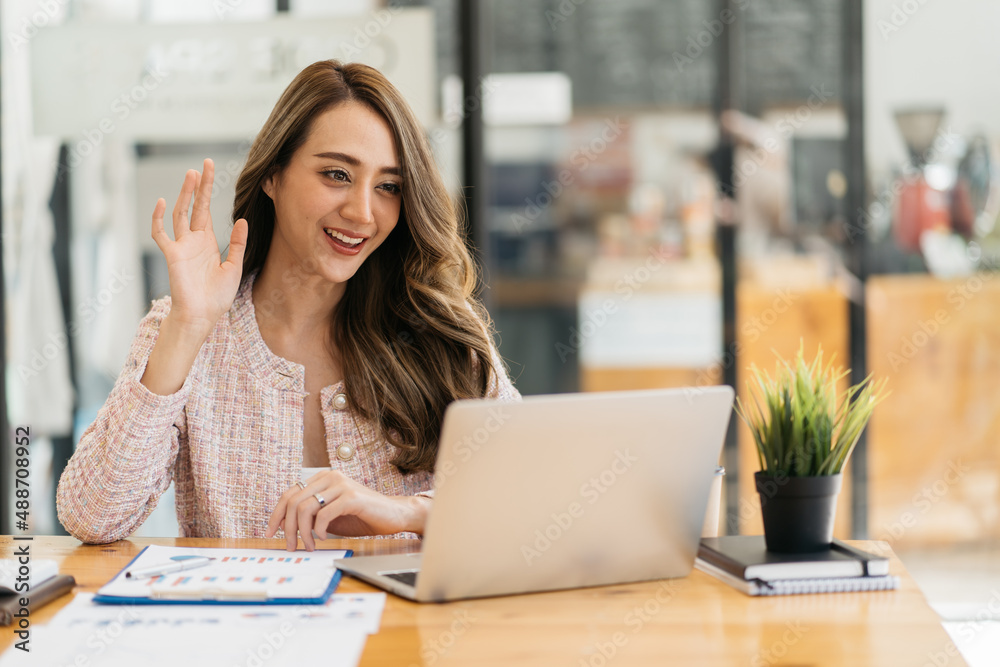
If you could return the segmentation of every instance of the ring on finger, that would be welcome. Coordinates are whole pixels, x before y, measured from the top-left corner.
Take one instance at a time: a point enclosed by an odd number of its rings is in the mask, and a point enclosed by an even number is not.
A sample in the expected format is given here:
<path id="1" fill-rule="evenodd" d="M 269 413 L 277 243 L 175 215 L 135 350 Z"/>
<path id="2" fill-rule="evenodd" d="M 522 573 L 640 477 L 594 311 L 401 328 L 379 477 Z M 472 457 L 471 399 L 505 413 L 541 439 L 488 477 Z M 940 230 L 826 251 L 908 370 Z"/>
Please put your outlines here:
<path id="1" fill-rule="evenodd" d="M 321 507 L 325 505 L 326 504 L 326 500 L 318 493 L 312 495 L 316 498 L 316 499 Z"/>
<path id="2" fill-rule="evenodd" d="M 296 484 L 299 488 L 304 490 L 307 485 L 301 480 L 297 480 Z"/>

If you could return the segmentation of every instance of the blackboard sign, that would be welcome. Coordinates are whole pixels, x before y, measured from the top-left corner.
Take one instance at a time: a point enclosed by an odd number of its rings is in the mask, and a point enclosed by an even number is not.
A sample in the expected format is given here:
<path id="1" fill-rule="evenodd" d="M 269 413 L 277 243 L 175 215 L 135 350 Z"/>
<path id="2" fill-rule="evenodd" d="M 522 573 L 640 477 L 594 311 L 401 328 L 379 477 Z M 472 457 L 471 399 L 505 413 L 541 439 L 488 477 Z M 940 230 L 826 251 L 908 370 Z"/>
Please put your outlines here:
<path id="1" fill-rule="evenodd" d="M 715 75 L 716 42 L 726 26 L 720 21 L 713 25 L 713 4 L 702 0 L 676 0 L 669 2 L 654 0 L 590 0 L 576 5 L 572 0 L 491 2 L 493 42 L 492 69 L 500 72 L 561 70 L 572 78 L 574 107 L 621 105 L 630 106 L 656 106 L 660 105 L 705 107 L 711 104 Z"/>
<path id="2" fill-rule="evenodd" d="M 845 41 L 842 28 L 843 0 L 751 0 L 745 12 L 743 27 L 743 52 L 744 108 L 751 113 L 756 113 L 769 106 L 803 104 L 820 89 L 826 99 L 839 100 L 841 92 L 842 50 Z"/>
<path id="3" fill-rule="evenodd" d="M 563 71 L 572 79 L 574 109 L 600 106 L 710 108 L 716 83 L 717 44 L 734 25 L 739 33 L 734 74 L 742 79 L 743 106 L 753 114 L 768 106 L 800 104 L 808 100 L 816 85 L 838 97 L 840 92 L 843 0 L 735 0 L 731 13 L 720 12 L 712 0 L 493 0 L 488 3 L 488 61 L 492 72 Z M 458 73 L 457 0 L 404 0 L 398 4 L 434 7 L 439 77 Z"/>

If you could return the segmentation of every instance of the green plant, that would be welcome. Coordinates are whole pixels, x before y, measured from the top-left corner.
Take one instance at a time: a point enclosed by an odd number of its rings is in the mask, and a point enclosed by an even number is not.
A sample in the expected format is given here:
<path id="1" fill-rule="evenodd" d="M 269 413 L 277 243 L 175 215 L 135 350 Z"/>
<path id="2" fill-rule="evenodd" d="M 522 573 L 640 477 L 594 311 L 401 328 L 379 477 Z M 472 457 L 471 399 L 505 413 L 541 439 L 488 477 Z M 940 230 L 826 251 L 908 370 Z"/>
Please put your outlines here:
<path id="1" fill-rule="evenodd" d="M 747 388 L 752 411 L 737 397 L 737 413 L 750 428 L 756 445 L 761 471 L 772 476 L 784 475 L 797 477 L 839 474 L 853 450 L 875 407 L 884 397 L 885 380 L 874 384 L 871 375 L 842 393 L 837 401 L 837 383 L 851 371 L 833 367 L 833 358 L 824 366 L 821 347 L 811 363 L 806 364 L 801 346 L 793 365 L 779 358 L 774 377 L 752 365 L 750 369 L 755 386 L 748 380 Z"/>

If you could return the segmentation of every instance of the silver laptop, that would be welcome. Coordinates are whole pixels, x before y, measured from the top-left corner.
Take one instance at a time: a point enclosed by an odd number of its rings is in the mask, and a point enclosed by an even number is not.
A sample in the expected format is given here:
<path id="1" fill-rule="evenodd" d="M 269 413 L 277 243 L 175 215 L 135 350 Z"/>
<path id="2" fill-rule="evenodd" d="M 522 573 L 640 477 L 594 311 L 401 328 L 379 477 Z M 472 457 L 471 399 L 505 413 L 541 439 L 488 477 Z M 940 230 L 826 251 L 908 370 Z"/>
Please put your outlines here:
<path id="1" fill-rule="evenodd" d="M 421 554 L 357 557 L 338 560 L 336 566 L 351 575 L 406 598 L 424 602 L 524 593 L 685 576 L 692 570 L 708 501 L 709 491 L 731 412 L 733 389 L 717 387 L 535 396 L 516 402 L 465 400 L 450 404 L 444 418 L 435 475 L 435 500 L 426 526 Z"/>

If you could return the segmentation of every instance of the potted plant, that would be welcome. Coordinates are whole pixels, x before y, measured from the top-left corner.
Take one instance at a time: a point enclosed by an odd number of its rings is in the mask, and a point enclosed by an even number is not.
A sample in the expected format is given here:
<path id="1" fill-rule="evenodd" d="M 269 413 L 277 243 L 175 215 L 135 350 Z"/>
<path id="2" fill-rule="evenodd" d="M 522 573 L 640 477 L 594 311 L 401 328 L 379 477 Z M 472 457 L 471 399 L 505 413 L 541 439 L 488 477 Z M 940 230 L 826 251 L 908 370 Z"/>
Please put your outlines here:
<path id="1" fill-rule="evenodd" d="M 832 538 L 837 496 L 842 484 L 842 470 L 849 458 L 876 405 L 884 396 L 885 381 L 874 383 L 870 375 L 838 396 L 837 383 L 851 371 L 834 368 L 832 359 L 824 365 L 822 348 L 810 364 L 805 361 L 801 346 L 793 364 L 779 359 L 773 376 L 751 365 L 752 381 L 747 381 L 748 399 L 746 405 L 737 397 L 737 412 L 752 432 L 761 469 L 754 477 L 760 497 L 766 544 L 769 551 L 789 553 L 820 551 L 829 547 Z"/>

